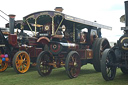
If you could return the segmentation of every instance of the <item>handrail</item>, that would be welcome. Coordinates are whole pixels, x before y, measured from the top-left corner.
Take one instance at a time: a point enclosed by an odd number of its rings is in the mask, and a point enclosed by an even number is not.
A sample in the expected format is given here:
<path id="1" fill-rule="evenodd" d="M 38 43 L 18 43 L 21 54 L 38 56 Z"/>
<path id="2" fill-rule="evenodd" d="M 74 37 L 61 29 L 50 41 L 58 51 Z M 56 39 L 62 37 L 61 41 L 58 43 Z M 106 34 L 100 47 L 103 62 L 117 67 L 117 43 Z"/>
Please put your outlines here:
<path id="1" fill-rule="evenodd" d="M 34 36 L 34 32 L 33 32 L 31 27 L 27 20 L 26 21 L 30 29 Z"/>
<path id="2" fill-rule="evenodd" d="M 55 36 L 57 32 L 64 19 L 63 17 L 55 33 Z"/>

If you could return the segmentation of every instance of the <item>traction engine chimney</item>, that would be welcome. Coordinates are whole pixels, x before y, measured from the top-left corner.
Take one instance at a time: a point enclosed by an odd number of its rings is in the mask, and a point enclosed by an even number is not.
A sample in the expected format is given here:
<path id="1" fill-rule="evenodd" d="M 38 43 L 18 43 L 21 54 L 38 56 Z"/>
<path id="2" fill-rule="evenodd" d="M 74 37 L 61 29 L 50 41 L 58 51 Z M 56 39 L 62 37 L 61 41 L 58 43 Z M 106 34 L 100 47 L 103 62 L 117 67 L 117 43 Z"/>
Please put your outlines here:
<path id="1" fill-rule="evenodd" d="M 128 27 L 128 1 L 125 1 L 125 26 Z"/>
<path id="2" fill-rule="evenodd" d="M 58 12 L 62 12 L 64 9 L 61 7 L 56 7 L 54 10 Z"/>
<path id="3" fill-rule="evenodd" d="M 11 14 L 7 16 L 9 16 L 9 27 L 10 29 L 9 30 L 10 34 L 14 34 L 14 27 L 15 19 L 15 15 Z"/>

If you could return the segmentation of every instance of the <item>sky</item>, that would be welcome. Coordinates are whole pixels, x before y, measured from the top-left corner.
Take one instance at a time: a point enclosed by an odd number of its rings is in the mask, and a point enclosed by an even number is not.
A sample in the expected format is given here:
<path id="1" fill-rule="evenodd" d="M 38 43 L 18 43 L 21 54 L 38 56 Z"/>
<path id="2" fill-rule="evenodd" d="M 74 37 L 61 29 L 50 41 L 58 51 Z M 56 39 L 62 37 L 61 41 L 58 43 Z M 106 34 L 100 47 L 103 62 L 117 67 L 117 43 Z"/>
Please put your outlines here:
<path id="1" fill-rule="evenodd" d="M 125 0 L 34 0 L 2 0 L 0 6 L 0 10 L 4 11 L 5 13 L 9 15 L 10 14 L 14 14 L 16 15 L 15 20 L 22 20 L 24 16 L 25 16 L 32 13 L 40 11 L 52 10 L 52 12 L 55 8 L 56 7 L 63 7 L 64 10 L 63 13 L 69 15 L 79 18 L 84 19 L 90 21 L 97 21 L 97 23 L 109 26 L 113 27 L 112 28 L 112 30 L 110 30 L 102 29 L 102 37 L 106 38 L 111 42 L 116 42 L 123 33 L 120 29 L 125 26 L 125 24 L 120 22 L 120 18 L 124 13 L 125 15 L 124 6 L 124 1 L 127 1 Z M 5 24 L 8 23 L 7 21 L 0 17 L 0 27 L 5 27 Z M 4 16 L 5 18 L 9 20 L 7 16 L 0 12 L 0 15 Z"/>

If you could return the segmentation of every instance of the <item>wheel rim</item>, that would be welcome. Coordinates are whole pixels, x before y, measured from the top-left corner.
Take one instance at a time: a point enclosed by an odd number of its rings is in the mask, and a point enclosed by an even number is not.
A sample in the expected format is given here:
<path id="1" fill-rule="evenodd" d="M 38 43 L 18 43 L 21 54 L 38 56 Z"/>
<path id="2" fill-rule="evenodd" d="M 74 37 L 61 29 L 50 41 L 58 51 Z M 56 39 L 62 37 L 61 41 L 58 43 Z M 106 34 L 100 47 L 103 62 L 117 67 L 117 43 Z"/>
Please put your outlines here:
<path id="1" fill-rule="evenodd" d="M 0 62 L 0 72 L 2 72 L 6 70 L 8 66 L 8 63 L 6 62 Z M 2 61 L 1 58 L 0 60 Z"/>
<path id="2" fill-rule="evenodd" d="M 116 72 L 116 66 L 112 65 L 115 63 L 115 57 L 114 52 L 107 49 L 107 51 L 106 49 L 104 53 L 103 51 L 103 55 L 101 65 L 101 69 L 103 78 L 107 81 L 109 80 L 113 80 L 115 76 Z"/>
<path id="3" fill-rule="evenodd" d="M 47 53 L 43 55 L 42 55 L 39 63 L 40 63 L 39 67 L 41 72 L 42 73 L 40 74 L 45 76 L 50 74 L 52 70 L 52 65 L 50 65 L 48 64 L 52 62 L 51 56 Z"/>
<path id="4" fill-rule="evenodd" d="M 74 76 L 74 78 L 78 76 L 80 72 L 80 60 L 78 55 L 76 54 L 74 54 L 70 56 L 70 58 L 68 66 L 69 73 L 73 78 Z"/>
<path id="5" fill-rule="evenodd" d="M 0 56 L 0 72 L 2 72 L 6 70 L 8 66 L 8 62 L 6 61 L 2 61 L 2 58 Z M 5 53 L 4 52 L 3 48 L 2 47 L 0 50 L 0 55 Z"/>
<path id="6" fill-rule="evenodd" d="M 30 59 L 28 54 L 24 52 L 22 52 L 18 54 L 15 62 L 17 70 L 19 71 L 17 72 L 23 73 L 27 72 L 29 68 L 30 64 Z"/>
<path id="7" fill-rule="evenodd" d="M 93 45 L 93 56 L 94 54 L 93 59 L 93 65 L 95 69 L 97 72 L 101 72 L 101 61 L 103 52 L 105 49 L 110 48 L 110 46 L 108 40 L 103 38 L 99 38 L 97 39 L 96 39 Z"/>
<path id="8" fill-rule="evenodd" d="M 113 78 L 115 71 L 115 67 L 110 65 L 111 61 L 107 58 L 111 58 L 110 57 L 109 55 L 106 59 L 106 72 L 109 79 Z"/>
<path id="9" fill-rule="evenodd" d="M 103 52 L 105 49 L 110 48 L 109 42 L 106 40 L 105 40 L 101 43 L 100 50 L 100 59 L 101 59 Z"/>

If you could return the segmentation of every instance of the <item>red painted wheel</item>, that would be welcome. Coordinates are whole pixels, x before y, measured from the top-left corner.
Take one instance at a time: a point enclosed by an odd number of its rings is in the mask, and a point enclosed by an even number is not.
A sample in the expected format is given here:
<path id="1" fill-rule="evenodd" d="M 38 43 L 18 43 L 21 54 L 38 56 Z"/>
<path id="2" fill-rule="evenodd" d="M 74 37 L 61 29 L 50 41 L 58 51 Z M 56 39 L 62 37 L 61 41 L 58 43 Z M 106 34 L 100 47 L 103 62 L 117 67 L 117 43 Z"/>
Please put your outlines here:
<path id="1" fill-rule="evenodd" d="M 48 64 L 51 63 L 52 63 L 53 60 L 51 55 L 48 51 L 44 51 L 40 53 L 37 59 L 37 63 L 36 61 L 37 65 L 37 69 L 38 73 L 42 76 L 46 76 L 50 74 L 52 70 L 53 66 Z"/>
<path id="2" fill-rule="evenodd" d="M 72 51 L 70 52 L 69 52 L 67 56 L 65 65 L 66 71 L 69 77 L 71 78 L 75 78 L 79 75 L 81 66 L 81 63 L 79 55 L 76 51 Z"/>

